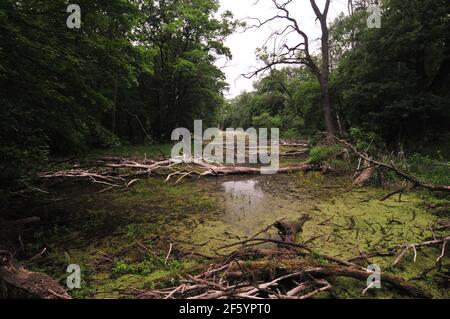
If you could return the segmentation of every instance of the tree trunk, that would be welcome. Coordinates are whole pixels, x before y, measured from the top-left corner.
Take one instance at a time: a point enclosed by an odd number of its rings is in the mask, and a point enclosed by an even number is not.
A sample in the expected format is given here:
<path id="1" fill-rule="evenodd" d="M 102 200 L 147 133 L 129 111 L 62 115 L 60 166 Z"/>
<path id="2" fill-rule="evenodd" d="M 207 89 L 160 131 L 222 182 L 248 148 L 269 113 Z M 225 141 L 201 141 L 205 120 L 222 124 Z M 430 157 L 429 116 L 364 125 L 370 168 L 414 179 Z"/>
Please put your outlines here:
<path id="1" fill-rule="evenodd" d="M 116 128 L 117 122 L 116 124 L 117 114 L 117 103 L 118 85 L 118 80 L 116 76 L 114 79 L 114 93 L 113 100 L 112 119 L 111 130 L 114 135 L 116 132 Z"/>
<path id="2" fill-rule="evenodd" d="M 37 298 L 42 299 L 71 299 L 71 297 L 60 284 L 47 275 L 42 273 L 32 272 L 27 270 L 17 263 L 11 255 L 7 253 L 0 254 L 0 299 L 18 298 L 21 299 L 33 299 Z"/>
<path id="3" fill-rule="evenodd" d="M 321 103 L 323 110 L 326 128 L 327 137 L 335 134 L 335 127 L 333 119 L 329 90 L 330 59 L 329 44 L 329 30 L 327 24 L 327 17 L 328 9 L 325 9 L 324 13 L 316 12 L 316 14 L 320 22 L 322 34 L 321 39 L 321 45 L 322 61 L 319 79 L 321 91 Z"/>
<path id="4" fill-rule="evenodd" d="M 328 84 L 328 79 L 329 78 L 325 79 L 322 78 L 320 82 L 321 90 L 321 103 L 324 115 L 326 130 L 327 135 L 329 136 L 334 135 L 335 131 L 335 127 L 333 119 L 331 102 L 330 99 Z"/>
<path id="5" fill-rule="evenodd" d="M 304 224 L 311 219 L 310 215 L 305 214 L 301 216 L 297 222 L 280 221 L 274 224 L 275 228 L 277 228 L 280 236 L 283 242 L 290 243 L 295 243 L 297 240 L 298 236 L 302 233 Z"/>

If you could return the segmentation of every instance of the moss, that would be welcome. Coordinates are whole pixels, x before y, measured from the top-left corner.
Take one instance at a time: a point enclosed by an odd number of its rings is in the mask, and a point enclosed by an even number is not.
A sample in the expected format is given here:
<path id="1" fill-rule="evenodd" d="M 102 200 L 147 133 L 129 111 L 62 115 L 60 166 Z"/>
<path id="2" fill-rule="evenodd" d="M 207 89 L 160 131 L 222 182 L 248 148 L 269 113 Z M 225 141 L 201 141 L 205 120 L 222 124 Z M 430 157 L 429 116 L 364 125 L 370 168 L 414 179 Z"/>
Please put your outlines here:
<path id="1" fill-rule="evenodd" d="M 151 254 L 147 254 L 143 261 L 135 263 L 131 262 L 121 259 L 115 260 L 113 265 L 111 274 L 113 278 L 119 277 L 125 274 L 137 274 L 146 275 L 151 274 L 159 270 L 167 271 L 169 273 L 177 273 L 183 266 L 183 261 L 168 259 L 170 260 L 165 261 L 164 257 L 159 256 Z"/>

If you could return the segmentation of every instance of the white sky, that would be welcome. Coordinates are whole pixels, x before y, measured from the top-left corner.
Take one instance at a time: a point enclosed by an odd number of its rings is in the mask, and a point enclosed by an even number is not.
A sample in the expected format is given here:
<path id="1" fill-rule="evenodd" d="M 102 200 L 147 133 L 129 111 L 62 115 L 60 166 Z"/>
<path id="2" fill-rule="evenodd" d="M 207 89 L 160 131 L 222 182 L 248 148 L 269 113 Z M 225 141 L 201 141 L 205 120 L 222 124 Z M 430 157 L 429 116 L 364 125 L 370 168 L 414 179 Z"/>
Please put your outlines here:
<path id="1" fill-rule="evenodd" d="M 283 29 L 283 25 L 279 20 L 273 22 L 262 28 L 249 30 L 243 33 L 241 30 L 227 38 L 226 44 L 231 50 L 233 58 L 230 62 L 223 59 L 216 62 L 219 67 L 223 67 L 223 71 L 226 75 L 230 90 L 226 95 L 227 98 L 235 97 L 243 91 L 253 91 L 252 84 L 257 78 L 247 79 L 239 75 L 250 71 L 261 63 L 257 61 L 255 54 L 256 49 L 263 46 L 268 36 L 275 30 Z M 227 10 L 231 11 L 234 15 L 234 19 L 244 19 L 250 17 L 257 17 L 262 21 L 275 15 L 277 10 L 271 0 L 261 0 L 255 5 L 256 0 L 220 0 L 221 6 L 220 12 Z M 296 18 L 300 26 L 308 35 L 313 49 L 317 47 L 318 39 L 320 36 L 320 25 L 315 20 L 315 16 L 310 4 L 310 0 L 295 0 L 287 7 L 290 11 L 292 17 Z M 331 21 L 342 12 L 347 14 L 347 0 L 331 0 L 331 4 L 328 16 L 328 21 Z M 324 7 L 325 0 L 317 0 L 317 4 L 322 11 Z M 293 33 L 287 39 L 295 42 L 299 36 Z M 247 19 L 247 24 L 251 25 L 255 22 Z"/>

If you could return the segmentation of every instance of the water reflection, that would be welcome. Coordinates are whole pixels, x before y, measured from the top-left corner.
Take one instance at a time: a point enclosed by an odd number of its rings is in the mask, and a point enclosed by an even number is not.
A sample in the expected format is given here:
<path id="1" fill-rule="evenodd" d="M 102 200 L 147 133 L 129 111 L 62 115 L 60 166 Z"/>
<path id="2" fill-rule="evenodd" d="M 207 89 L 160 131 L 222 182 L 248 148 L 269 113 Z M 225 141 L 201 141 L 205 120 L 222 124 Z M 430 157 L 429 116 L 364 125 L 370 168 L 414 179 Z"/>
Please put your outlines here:
<path id="1" fill-rule="evenodd" d="M 224 182 L 222 185 L 226 193 L 232 198 L 248 197 L 255 200 L 259 200 L 263 198 L 264 194 L 259 185 L 259 181 L 254 179 L 249 180 L 237 181 L 232 181 Z"/>
<path id="2" fill-rule="evenodd" d="M 239 222 L 249 218 L 256 218 L 256 215 L 263 213 L 269 209 L 267 195 L 263 190 L 259 180 L 255 179 L 250 179 L 246 180 L 240 180 L 228 181 L 221 184 L 223 190 L 225 215 L 229 222 Z"/>

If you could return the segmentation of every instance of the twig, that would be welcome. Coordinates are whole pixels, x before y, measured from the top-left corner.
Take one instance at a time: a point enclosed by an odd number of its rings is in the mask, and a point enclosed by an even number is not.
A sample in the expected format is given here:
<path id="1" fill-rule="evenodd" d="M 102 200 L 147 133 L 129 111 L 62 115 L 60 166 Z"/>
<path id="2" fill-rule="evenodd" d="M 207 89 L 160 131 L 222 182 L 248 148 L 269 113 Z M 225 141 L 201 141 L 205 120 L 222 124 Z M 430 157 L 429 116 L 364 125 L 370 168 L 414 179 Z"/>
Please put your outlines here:
<path id="1" fill-rule="evenodd" d="M 363 290 L 362 295 L 365 295 L 366 294 L 368 290 L 372 289 L 376 284 L 380 284 L 380 281 L 373 281 L 368 287 Z"/>
<path id="2" fill-rule="evenodd" d="M 445 254 L 447 241 L 446 240 L 443 244 L 442 251 L 441 255 L 438 258 L 436 262 L 439 263 L 444 256 Z"/>
<path id="3" fill-rule="evenodd" d="M 173 245 L 175 244 L 171 243 L 170 242 L 169 250 L 167 255 L 165 259 L 165 265 L 167 265 L 168 260 L 172 250 Z"/>
<path id="4" fill-rule="evenodd" d="M 50 289 L 48 289 L 48 292 L 52 294 L 61 299 L 65 299 L 68 300 L 73 299 L 69 296 L 67 296 L 60 294 L 59 294 Z"/>
<path id="5" fill-rule="evenodd" d="M 392 192 L 388 194 L 379 200 L 381 201 L 385 201 L 391 197 L 397 194 L 402 194 L 407 188 L 408 187 L 404 187 L 400 189 Z"/>
<path id="6" fill-rule="evenodd" d="M 25 265 L 28 264 L 34 260 L 40 257 L 46 252 L 47 249 L 46 246 L 43 250 L 34 256 L 32 257 L 24 263 Z"/>

